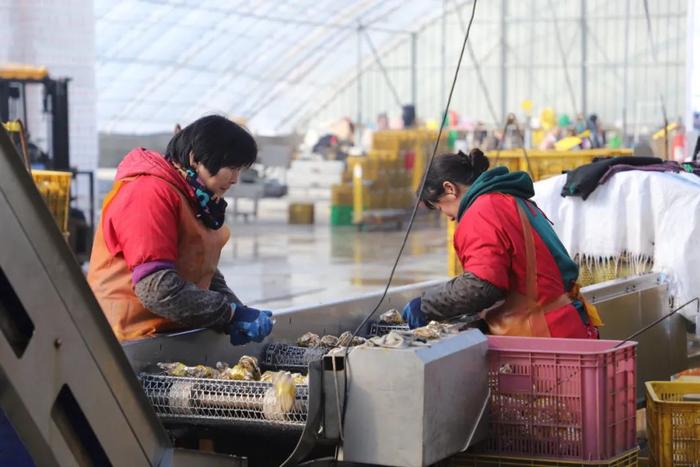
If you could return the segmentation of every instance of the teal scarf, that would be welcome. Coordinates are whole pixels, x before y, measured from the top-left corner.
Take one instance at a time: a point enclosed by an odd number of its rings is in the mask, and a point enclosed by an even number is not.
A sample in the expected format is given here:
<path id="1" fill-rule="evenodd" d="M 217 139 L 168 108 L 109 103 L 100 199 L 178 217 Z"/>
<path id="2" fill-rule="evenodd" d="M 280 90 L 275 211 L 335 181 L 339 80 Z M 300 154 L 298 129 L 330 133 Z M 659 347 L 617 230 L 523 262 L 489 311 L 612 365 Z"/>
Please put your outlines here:
<path id="1" fill-rule="evenodd" d="M 510 173 L 506 167 L 497 167 L 481 174 L 470 187 L 460 202 L 457 219 L 461 220 L 463 215 L 479 196 L 489 193 L 500 193 L 513 196 L 524 210 L 532 226 L 546 245 L 553 256 L 560 272 L 565 287 L 567 291 L 573 286 L 578 277 L 578 267 L 570 256 L 554 231 L 549 221 L 532 201 L 525 201 L 534 196 L 534 188 L 532 180 L 528 174 L 520 171 Z"/>

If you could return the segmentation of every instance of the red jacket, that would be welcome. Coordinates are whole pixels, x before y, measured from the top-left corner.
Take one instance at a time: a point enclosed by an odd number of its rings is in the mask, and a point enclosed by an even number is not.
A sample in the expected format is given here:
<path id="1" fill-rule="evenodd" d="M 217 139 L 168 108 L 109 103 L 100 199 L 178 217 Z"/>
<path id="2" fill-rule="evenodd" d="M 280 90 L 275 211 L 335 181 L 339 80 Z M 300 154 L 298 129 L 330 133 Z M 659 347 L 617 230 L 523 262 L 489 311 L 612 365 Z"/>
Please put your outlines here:
<path id="1" fill-rule="evenodd" d="M 454 238 L 454 248 L 465 270 L 505 291 L 514 290 L 522 295 L 526 294 L 525 271 L 526 267 L 524 234 L 518 213 L 515 197 L 500 193 L 487 193 L 478 197 L 462 216 L 457 227 Z M 566 292 L 561 275 L 554 258 L 537 232 L 533 228 L 537 265 L 537 274 L 538 302 L 545 303 L 553 300 Z M 574 305 L 568 305 L 549 313 L 545 317 L 552 337 L 586 338 L 590 336 Z"/>
<path id="2" fill-rule="evenodd" d="M 130 270 L 142 264 L 157 261 L 176 262 L 178 247 L 178 232 L 181 197 L 172 186 L 178 187 L 183 193 L 193 193 L 191 188 L 173 166 L 159 153 L 142 148 L 137 148 L 128 153 L 119 166 L 115 180 L 142 175 L 152 175 L 147 177 L 140 177 L 124 185 L 110 203 L 102 221 L 105 243 L 112 255 L 122 254 Z M 123 215 L 126 211 L 130 215 Z"/>

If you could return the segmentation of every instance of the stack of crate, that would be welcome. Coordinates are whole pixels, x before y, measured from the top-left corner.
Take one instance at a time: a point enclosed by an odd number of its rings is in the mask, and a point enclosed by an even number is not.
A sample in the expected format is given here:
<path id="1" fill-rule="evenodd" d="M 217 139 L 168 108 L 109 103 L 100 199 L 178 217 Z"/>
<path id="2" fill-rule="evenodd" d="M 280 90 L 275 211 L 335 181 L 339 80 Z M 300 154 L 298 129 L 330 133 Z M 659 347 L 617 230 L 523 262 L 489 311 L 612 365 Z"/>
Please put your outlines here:
<path id="1" fill-rule="evenodd" d="M 411 187 L 411 173 L 405 168 L 403 160 L 398 153 L 390 151 L 382 151 L 372 150 L 365 156 L 350 156 L 347 160 L 347 166 L 342 178 L 342 183 L 333 185 L 331 193 L 331 225 L 348 225 L 352 223 L 354 205 L 358 201 L 364 210 L 377 211 L 391 209 L 406 209 L 410 207 L 414 197 Z"/>
<path id="2" fill-rule="evenodd" d="M 331 225 L 350 225 L 354 215 L 358 219 L 362 216 L 355 212 L 354 206 L 361 206 L 362 210 L 377 212 L 403 210 L 410 209 L 415 201 L 415 194 L 424 172 L 437 137 L 437 131 L 424 129 L 378 131 L 374 133 L 372 148 L 366 156 L 350 156 L 341 183 L 333 185 L 331 195 Z M 447 148 L 446 136 L 442 136 L 437 153 L 445 152 Z"/>

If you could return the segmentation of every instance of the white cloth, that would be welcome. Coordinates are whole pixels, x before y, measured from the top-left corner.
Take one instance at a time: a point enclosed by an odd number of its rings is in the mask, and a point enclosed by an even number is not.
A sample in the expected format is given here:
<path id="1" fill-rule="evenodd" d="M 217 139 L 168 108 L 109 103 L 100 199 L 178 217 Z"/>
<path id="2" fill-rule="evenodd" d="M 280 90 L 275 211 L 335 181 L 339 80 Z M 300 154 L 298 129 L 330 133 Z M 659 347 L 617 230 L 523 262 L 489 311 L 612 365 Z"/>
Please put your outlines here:
<path id="1" fill-rule="evenodd" d="M 671 292 L 680 304 L 700 295 L 700 177 L 686 173 L 629 171 L 615 174 L 607 183 L 597 187 L 586 201 L 576 197 L 561 197 L 560 193 L 566 179 L 565 174 L 536 183 L 534 200 L 554 224 L 554 229 L 570 254 L 601 258 L 618 257 L 624 253 L 637 257 L 653 257 L 653 271 L 665 273 L 670 281 Z M 684 310 L 683 314 L 690 319 L 695 316 L 695 307 Z"/>

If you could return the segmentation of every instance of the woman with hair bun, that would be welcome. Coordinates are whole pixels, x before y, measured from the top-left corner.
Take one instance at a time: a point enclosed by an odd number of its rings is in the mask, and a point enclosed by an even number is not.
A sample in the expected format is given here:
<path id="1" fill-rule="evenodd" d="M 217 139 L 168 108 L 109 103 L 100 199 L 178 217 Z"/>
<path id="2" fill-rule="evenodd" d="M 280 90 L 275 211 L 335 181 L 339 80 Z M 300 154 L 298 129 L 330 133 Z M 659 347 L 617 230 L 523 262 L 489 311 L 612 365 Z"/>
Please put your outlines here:
<path id="1" fill-rule="evenodd" d="M 524 172 L 510 172 L 504 167 L 489 169 L 489 160 L 478 148 L 468 153 L 446 154 L 436 158 L 429 171 L 420 199 L 427 207 L 438 210 L 458 223 L 454 238 L 454 247 L 465 273 L 427 291 L 407 304 L 402 313 L 404 320 L 413 328 L 422 326 L 431 320 L 443 321 L 466 315 L 478 314 L 483 318 L 490 333 L 497 335 L 541 337 L 597 338 L 600 321 L 596 310 L 581 297 L 577 282 L 578 268 L 561 243 L 547 218 L 530 199 L 535 194 L 532 179 Z"/>

